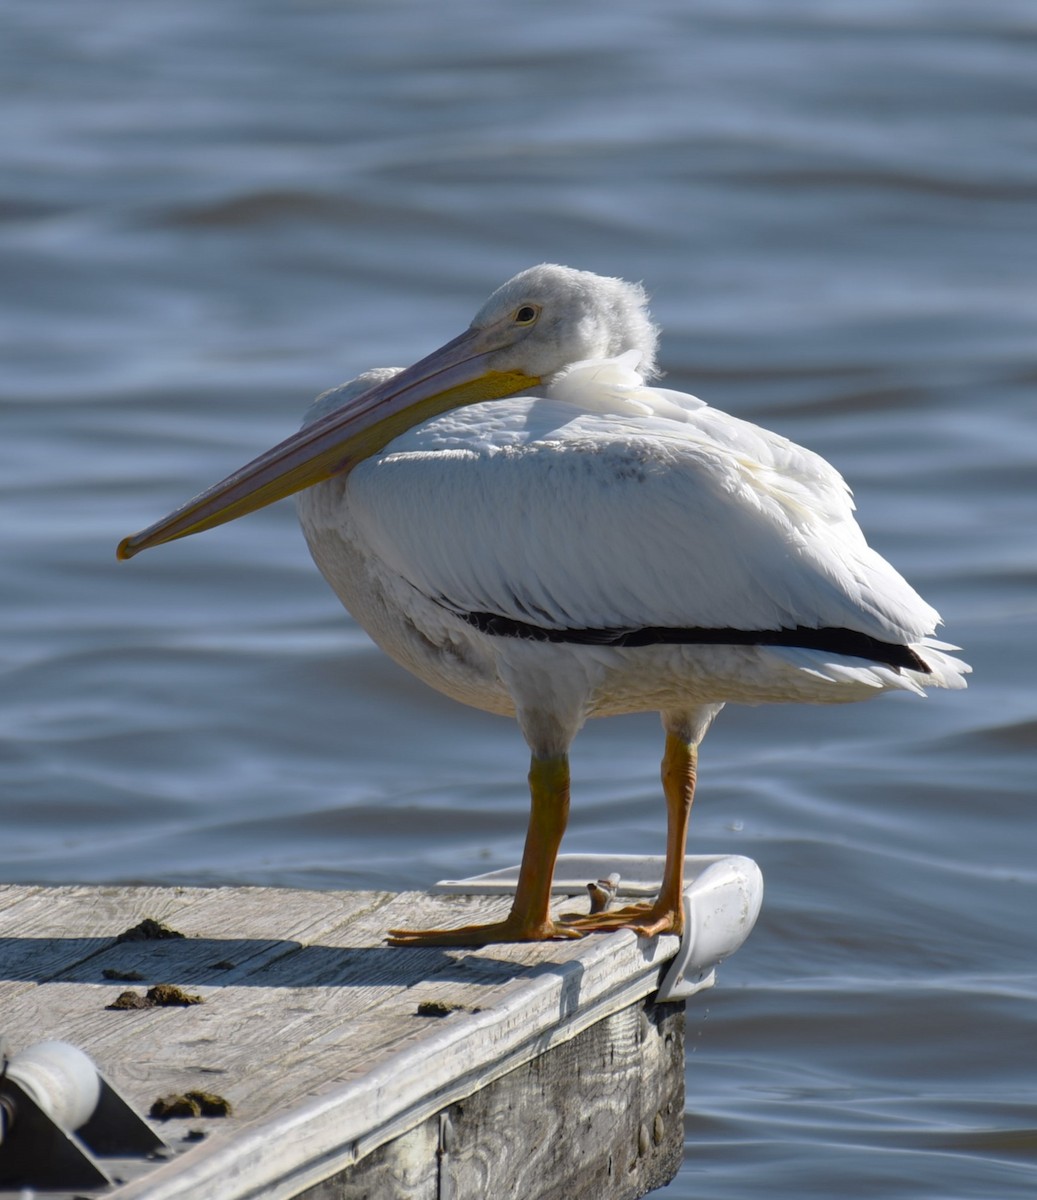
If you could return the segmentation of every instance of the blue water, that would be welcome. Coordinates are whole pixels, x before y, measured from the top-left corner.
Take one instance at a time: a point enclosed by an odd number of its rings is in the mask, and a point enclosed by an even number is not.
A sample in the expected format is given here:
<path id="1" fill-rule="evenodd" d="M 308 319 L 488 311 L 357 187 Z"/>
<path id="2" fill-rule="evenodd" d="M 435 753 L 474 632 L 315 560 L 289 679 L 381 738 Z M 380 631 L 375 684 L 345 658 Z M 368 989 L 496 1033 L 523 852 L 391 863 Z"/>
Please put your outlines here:
<path id="1" fill-rule="evenodd" d="M 0 878 L 11 881 L 232 882 L 324 887 L 411 886 L 518 860 L 525 821 L 525 748 L 511 723 L 453 706 L 391 665 L 346 618 L 310 563 L 289 504 L 118 565 L 114 544 L 293 430 L 311 395 L 372 365 L 409 363 L 458 332 L 493 286 L 544 259 L 645 281 L 661 326 L 667 382 L 812 446 L 851 480 L 867 535 L 937 607 L 976 670 L 969 692 L 834 708 L 728 709 L 705 742 L 691 849 L 748 853 L 763 867 L 768 893 L 758 930 L 688 1013 L 687 1158 L 672 1197 L 1024 1197 L 1037 1189 L 1037 822 L 1034 817 L 1037 605 L 1037 16 L 1031 3 L 742 0 L 640 3 L 301 3 L 9 0 L 2 19 L 0 169 L 0 498 Z M 648 716 L 592 724 L 578 740 L 569 849 L 661 852 L 657 720 Z"/>

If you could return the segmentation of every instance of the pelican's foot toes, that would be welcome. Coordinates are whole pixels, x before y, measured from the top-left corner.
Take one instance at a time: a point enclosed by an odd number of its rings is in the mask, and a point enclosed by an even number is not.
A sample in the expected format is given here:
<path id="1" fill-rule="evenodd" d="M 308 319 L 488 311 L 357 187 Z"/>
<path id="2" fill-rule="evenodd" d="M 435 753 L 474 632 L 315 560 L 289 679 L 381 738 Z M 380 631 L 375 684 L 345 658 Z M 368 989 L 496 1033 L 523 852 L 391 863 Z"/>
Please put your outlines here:
<path id="1" fill-rule="evenodd" d="M 662 909 L 653 904 L 643 903 L 601 913 L 583 914 L 563 914 L 560 919 L 567 927 L 584 932 L 607 932 L 623 929 L 631 929 L 640 937 L 650 938 L 663 933 L 681 934 L 683 927 L 683 911 L 668 908 Z"/>
<path id="2" fill-rule="evenodd" d="M 645 923 L 630 926 L 639 937 L 650 938 L 663 934 L 674 934 L 681 937 L 683 930 L 683 912 L 670 910 Z"/>
<path id="3" fill-rule="evenodd" d="M 497 923 L 464 926 L 452 929 L 415 930 L 395 929 L 389 931 L 386 940 L 391 946 L 477 946 L 501 943 L 577 939 L 583 936 L 583 930 L 559 924 L 550 920 L 535 924 L 515 922 L 508 919 Z"/>

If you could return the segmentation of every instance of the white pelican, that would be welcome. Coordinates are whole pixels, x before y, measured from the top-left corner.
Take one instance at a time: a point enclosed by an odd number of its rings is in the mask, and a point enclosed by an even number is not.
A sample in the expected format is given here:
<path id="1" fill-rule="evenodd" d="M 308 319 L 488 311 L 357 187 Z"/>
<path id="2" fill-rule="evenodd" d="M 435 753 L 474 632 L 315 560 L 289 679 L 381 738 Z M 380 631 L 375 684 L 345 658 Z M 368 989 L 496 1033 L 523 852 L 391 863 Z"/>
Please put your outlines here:
<path id="1" fill-rule="evenodd" d="M 408 370 L 376 370 L 318 398 L 301 430 L 163 520 L 120 544 L 119 557 L 223 523 L 293 492 L 313 558 L 346 607 L 379 645 L 418 677 L 458 701 L 516 718 L 530 748 L 531 813 L 516 895 L 506 920 L 458 929 L 391 932 L 397 944 L 469 944 L 579 936 L 587 930 L 632 927 L 645 936 L 681 930 L 684 851 L 700 741 L 725 702 L 852 702 L 886 691 L 963 687 L 968 668 L 932 637 L 940 617 L 863 538 L 846 484 L 828 462 L 782 437 L 708 407 L 694 397 L 644 385 L 655 373 L 656 332 L 640 286 L 555 265 L 524 270 L 491 295 L 466 332 Z M 662 780 L 668 816 L 664 878 L 655 902 L 579 918 L 550 918 L 550 886 L 569 806 L 568 748 L 587 717 L 659 710 L 665 732 Z"/>

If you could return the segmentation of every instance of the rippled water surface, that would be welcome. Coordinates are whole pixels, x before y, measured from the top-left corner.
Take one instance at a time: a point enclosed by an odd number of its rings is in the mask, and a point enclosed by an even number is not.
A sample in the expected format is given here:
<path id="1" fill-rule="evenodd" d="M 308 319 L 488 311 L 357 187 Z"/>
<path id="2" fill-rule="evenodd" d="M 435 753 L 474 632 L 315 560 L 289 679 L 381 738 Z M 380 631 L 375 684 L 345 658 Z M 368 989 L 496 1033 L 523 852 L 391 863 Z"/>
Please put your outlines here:
<path id="1" fill-rule="evenodd" d="M 311 395 L 372 365 L 410 362 L 458 332 L 494 285 L 542 259 L 644 280 L 654 296 L 669 384 L 811 445 L 852 481 L 867 534 L 939 609 L 976 670 L 969 692 L 834 708 L 728 709 L 706 741 L 691 848 L 746 853 L 761 863 L 768 889 L 761 925 L 689 1015 L 687 1158 L 673 1197 L 1027 1197 L 1037 1189 L 1037 822 L 1034 811 L 1037 384 L 1037 14 L 1030 3 L 741 0 L 707 3 L 297 3 L 9 0 L 4 13 L 0 190 L 3 588 L 0 594 L 0 879 L 15 881 L 241 882 L 324 887 L 410 886 L 518 860 L 525 821 L 525 749 L 513 725 L 443 701 L 384 659 L 346 618 L 310 563 L 289 504 L 119 566 L 114 544 L 292 430 Z M 658 723 L 648 715 L 588 726 L 577 745 L 570 849 L 662 851 Z"/>

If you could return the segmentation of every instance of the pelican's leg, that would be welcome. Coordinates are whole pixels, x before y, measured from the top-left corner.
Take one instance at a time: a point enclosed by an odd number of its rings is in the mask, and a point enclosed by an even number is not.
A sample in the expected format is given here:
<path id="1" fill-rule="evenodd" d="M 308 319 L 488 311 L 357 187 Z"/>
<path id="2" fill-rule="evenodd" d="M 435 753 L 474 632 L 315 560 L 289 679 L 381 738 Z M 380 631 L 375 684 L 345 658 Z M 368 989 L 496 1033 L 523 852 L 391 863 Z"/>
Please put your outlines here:
<path id="1" fill-rule="evenodd" d="M 394 945 L 473 945 L 581 937 L 579 930 L 556 924 L 550 916 L 551 887 L 555 863 L 568 818 L 569 802 L 569 767 L 567 754 L 546 758 L 532 757 L 529 776 L 531 813 L 514 901 L 507 917 L 501 922 L 439 930 L 391 930 L 387 940 Z"/>
<path id="2" fill-rule="evenodd" d="M 654 903 L 634 927 L 640 936 L 650 937 L 660 933 L 674 933 L 680 935 L 683 931 L 684 861 L 688 828 L 696 781 L 698 747 L 668 730 L 661 773 L 667 809 L 667 840 L 663 878 L 660 891 Z"/>
<path id="3" fill-rule="evenodd" d="M 660 933 L 682 934 L 683 930 L 684 859 L 688 827 L 695 787 L 698 746 L 679 733 L 667 730 L 661 774 L 667 809 L 667 839 L 663 878 L 657 898 L 653 903 L 640 903 L 594 915 L 567 917 L 567 925 L 584 932 L 632 928 L 641 936 L 650 937 Z"/>

